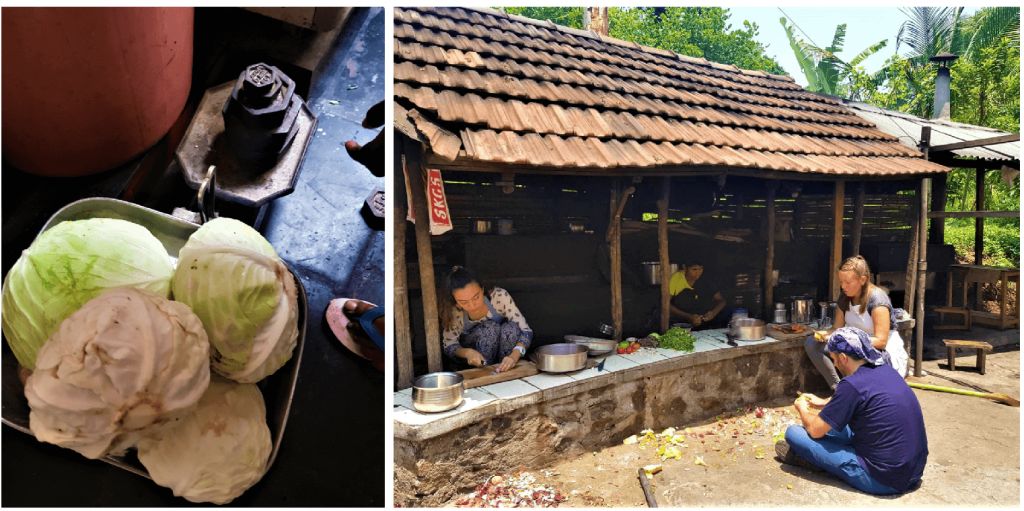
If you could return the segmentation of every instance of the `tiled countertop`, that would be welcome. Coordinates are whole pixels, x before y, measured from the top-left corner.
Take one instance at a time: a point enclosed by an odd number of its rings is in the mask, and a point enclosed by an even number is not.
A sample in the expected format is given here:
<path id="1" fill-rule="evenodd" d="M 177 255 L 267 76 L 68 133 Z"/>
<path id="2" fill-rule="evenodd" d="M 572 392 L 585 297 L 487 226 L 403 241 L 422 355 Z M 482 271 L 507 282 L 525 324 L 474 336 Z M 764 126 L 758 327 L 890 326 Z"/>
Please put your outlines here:
<path id="1" fill-rule="evenodd" d="M 611 354 L 605 357 L 603 371 L 592 368 L 561 374 L 541 373 L 519 379 L 468 389 L 464 395 L 464 403 L 452 410 L 439 413 L 420 413 L 413 409 L 411 388 L 394 393 L 393 419 L 395 423 L 395 437 L 413 440 L 424 440 L 482 420 L 542 401 L 592 389 L 618 381 L 630 380 L 642 376 L 746 354 L 751 351 L 745 347 L 775 343 L 790 346 L 795 341 L 778 341 L 769 337 L 762 341 L 738 341 L 736 347 L 726 344 L 725 329 L 692 332 L 696 339 L 694 353 L 687 353 L 661 348 L 644 350 L 628 355 Z M 734 353 L 726 352 L 730 349 L 739 350 Z"/>

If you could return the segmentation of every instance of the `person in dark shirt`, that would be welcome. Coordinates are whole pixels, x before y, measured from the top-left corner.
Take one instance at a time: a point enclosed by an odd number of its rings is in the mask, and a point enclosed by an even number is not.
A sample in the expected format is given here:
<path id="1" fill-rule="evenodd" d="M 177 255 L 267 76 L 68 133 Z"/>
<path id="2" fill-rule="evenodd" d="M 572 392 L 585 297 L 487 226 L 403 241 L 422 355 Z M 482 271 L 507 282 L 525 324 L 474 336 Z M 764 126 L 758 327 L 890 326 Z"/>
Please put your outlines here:
<path id="1" fill-rule="evenodd" d="M 677 273 L 683 272 L 686 280 L 676 279 L 682 289 L 675 294 L 671 301 L 671 315 L 673 319 L 680 319 L 689 323 L 695 328 L 702 327 L 716 327 L 725 326 L 728 320 L 723 313 L 727 302 L 718 291 L 706 280 L 701 280 L 704 270 L 704 265 L 696 261 Z"/>
<path id="2" fill-rule="evenodd" d="M 921 407 L 914 393 L 895 369 L 883 362 L 881 353 L 873 345 L 868 335 L 860 329 L 845 327 L 834 331 L 825 347 L 836 368 L 846 375 L 839 383 L 832 398 L 826 400 L 810 394 L 804 394 L 794 403 L 803 424 L 790 426 L 785 433 L 785 439 L 776 443 L 776 452 L 784 463 L 821 468 L 862 491 L 877 495 L 904 493 L 921 479 L 928 455 L 927 440 Z M 809 407 L 822 408 L 818 415 L 811 413 Z"/>

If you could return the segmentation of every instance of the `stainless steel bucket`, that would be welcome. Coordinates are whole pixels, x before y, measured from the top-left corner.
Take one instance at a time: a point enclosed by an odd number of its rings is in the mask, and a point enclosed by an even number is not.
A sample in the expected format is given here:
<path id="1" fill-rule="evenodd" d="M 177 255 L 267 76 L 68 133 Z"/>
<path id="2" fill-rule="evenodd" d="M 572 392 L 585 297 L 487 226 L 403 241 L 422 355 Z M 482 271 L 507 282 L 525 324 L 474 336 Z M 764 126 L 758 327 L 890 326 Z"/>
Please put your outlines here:
<path id="1" fill-rule="evenodd" d="M 792 323 L 807 324 L 812 322 L 814 305 L 813 300 L 808 298 L 796 298 L 792 300 L 790 314 L 790 319 Z"/>
<path id="2" fill-rule="evenodd" d="M 442 412 L 455 408 L 463 402 L 464 386 L 464 375 L 453 372 L 438 372 L 424 375 L 414 379 L 412 396 L 415 409 L 422 412 Z"/>
<path id="3" fill-rule="evenodd" d="M 646 282 L 651 285 L 661 285 L 661 277 L 660 262 L 643 262 L 643 275 Z M 679 264 L 671 263 L 669 267 L 670 271 L 670 275 L 679 270 Z"/>

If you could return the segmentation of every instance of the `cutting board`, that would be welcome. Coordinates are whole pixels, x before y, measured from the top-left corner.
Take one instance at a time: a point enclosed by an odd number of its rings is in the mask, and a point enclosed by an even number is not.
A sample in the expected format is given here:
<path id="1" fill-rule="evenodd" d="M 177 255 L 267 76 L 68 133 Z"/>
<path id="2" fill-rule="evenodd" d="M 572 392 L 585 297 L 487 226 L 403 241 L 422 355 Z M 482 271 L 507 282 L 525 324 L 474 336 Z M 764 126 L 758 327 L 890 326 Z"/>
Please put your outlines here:
<path id="1" fill-rule="evenodd" d="M 772 325 L 766 325 L 766 335 L 774 339 L 783 341 L 797 339 L 805 339 L 813 335 L 814 330 L 808 327 L 803 333 L 788 333 L 779 331 L 772 328 Z"/>
<path id="2" fill-rule="evenodd" d="M 526 360 L 519 360 L 513 368 L 507 371 L 502 372 L 495 374 L 491 374 L 498 365 L 492 365 L 459 371 L 464 377 L 464 384 L 466 389 L 472 388 L 534 375 L 538 373 L 538 369 L 533 362 Z"/>

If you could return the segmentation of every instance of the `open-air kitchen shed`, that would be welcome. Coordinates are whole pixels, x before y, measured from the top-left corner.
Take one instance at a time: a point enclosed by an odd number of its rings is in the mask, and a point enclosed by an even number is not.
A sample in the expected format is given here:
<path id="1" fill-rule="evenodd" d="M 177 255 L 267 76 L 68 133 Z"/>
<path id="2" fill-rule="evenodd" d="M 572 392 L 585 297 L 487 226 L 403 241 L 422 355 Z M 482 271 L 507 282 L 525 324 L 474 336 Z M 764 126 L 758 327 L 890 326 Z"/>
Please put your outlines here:
<path id="1" fill-rule="evenodd" d="M 642 238 L 624 248 L 622 238 L 657 232 L 656 245 L 661 271 L 660 330 L 668 329 L 669 262 L 683 262 L 669 246 L 735 242 L 734 257 L 743 257 L 755 271 L 745 277 L 757 291 L 759 307 L 771 307 L 777 287 L 774 269 L 798 260 L 803 246 L 826 246 L 828 286 L 820 295 L 834 297 L 839 290 L 834 274 L 843 257 L 858 253 L 868 239 L 910 246 L 909 262 L 923 260 L 926 201 L 920 201 L 929 177 L 949 171 L 861 118 L 837 100 L 803 90 L 791 78 L 742 69 L 488 9 L 448 8 L 395 8 L 395 169 L 407 168 L 415 219 L 429 218 L 423 171 L 437 168 L 445 177 L 455 230 L 432 242 L 427 222 L 415 223 L 415 240 L 428 371 L 442 369 L 435 272 L 451 269 L 450 260 L 435 261 L 434 252 L 439 242 L 470 248 L 469 221 L 483 209 L 504 207 L 521 218 L 534 217 L 519 232 L 539 231 L 528 243 L 509 235 L 489 240 L 491 257 L 502 256 L 511 267 L 530 257 L 553 262 L 571 256 L 563 251 L 573 234 L 565 225 L 580 216 L 594 246 L 607 243 L 612 321 L 616 339 L 623 333 L 623 266 L 623 256 L 645 242 Z M 415 284 L 407 272 L 405 185 L 396 171 L 394 286 L 398 388 L 410 387 L 413 373 L 410 290 Z M 531 274 L 505 279 L 527 286 L 579 285 L 580 276 Z M 552 297 L 544 310 L 523 310 L 534 329 L 567 304 Z M 925 278 L 926 265 L 906 265 L 909 291 Z M 918 294 L 915 318 L 923 316 L 923 297 Z"/>

